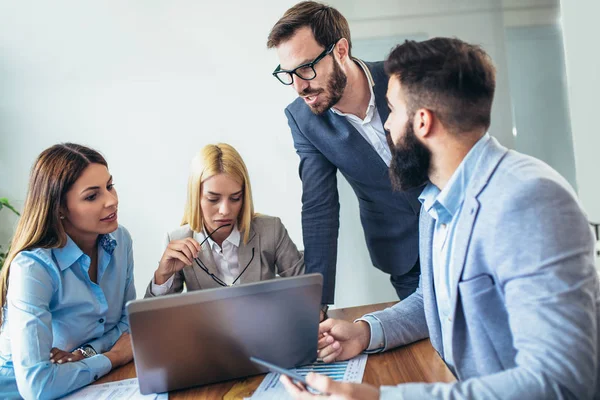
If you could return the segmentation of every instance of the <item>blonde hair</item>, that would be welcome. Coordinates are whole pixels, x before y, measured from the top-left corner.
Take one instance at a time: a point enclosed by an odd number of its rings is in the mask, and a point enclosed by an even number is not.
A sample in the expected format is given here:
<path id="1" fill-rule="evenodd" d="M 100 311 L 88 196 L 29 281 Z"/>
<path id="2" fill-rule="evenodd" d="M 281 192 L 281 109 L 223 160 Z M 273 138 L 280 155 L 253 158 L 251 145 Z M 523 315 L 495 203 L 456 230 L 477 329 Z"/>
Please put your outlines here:
<path id="1" fill-rule="evenodd" d="M 59 215 L 61 207 L 66 207 L 66 194 L 81 175 L 88 165 L 95 163 L 107 166 L 107 162 L 101 154 L 92 149 L 76 144 L 66 143 L 52 146 L 40 154 L 31 171 L 29 186 L 22 214 L 19 221 L 12 241 L 11 246 L 0 275 L 0 298 L 2 309 L 0 316 L 0 326 L 3 319 L 3 309 L 6 304 L 7 298 L 9 273 L 12 261 L 20 252 L 37 248 L 60 248 L 67 244 L 67 236 Z"/>
<path id="2" fill-rule="evenodd" d="M 242 157 L 232 146 L 222 143 L 205 146 L 192 161 L 190 174 L 188 182 L 187 198 L 182 221 L 182 225 L 188 224 L 193 231 L 200 232 L 204 229 L 204 225 L 201 204 L 203 182 L 213 176 L 224 173 L 242 185 L 243 197 L 243 204 L 237 220 L 238 228 L 242 234 L 243 244 L 248 242 L 251 223 L 254 216 L 254 211 L 251 188 L 248 171 Z"/>

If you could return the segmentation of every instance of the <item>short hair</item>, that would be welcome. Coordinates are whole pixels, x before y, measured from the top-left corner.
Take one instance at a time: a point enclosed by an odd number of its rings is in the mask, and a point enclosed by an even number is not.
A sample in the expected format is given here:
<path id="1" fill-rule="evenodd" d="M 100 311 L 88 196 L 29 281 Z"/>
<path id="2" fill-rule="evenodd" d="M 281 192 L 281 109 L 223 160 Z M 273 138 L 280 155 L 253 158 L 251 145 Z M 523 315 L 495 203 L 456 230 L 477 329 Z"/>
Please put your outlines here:
<path id="1" fill-rule="evenodd" d="M 226 174 L 242 186 L 243 194 L 243 202 L 241 210 L 236 222 L 243 238 L 243 242 L 248 243 L 251 223 L 254 216 L 254 211 L 251 188 L 248 171 L 242 157 L 232 146 L 222 143 L 213 145 L 207 145 L 192 159 L 190 175 L 188 182 L 187 198 L 182 225 L 189 224 L 191 231 L 200 232 L 204 230 L 204 221 L 202 213 L 201 204 L 203 182 L 213 176 L 220 174 Z"/>
<path id="2" fill-rule="evenodd" d="M 288 9 L 273 27 L 268 37 L 267 44 L 267 48 L 271 49 L 278 46 L 283 42 L 289 39 L 301 28 L 306 27 L 310 28 L 317 43 L 324 48 L 326 48 L 344 37 L 348 41 L 349 47 L 348 55 L 351 56 L 351 39 L 349 26 L 347 21 L 343 15 L 336 9 L 327 5 L 312 1 L 303 1 Z"/>
<path id="3" fill-rule="evenodd" d="M 455 38 L 435 38 L 421 42 L 406 41 L 393 49 L 385 62 L 385 70 L 388 75 L 398 78 L 406 97 L 409 115 L 413 114 L 421 107 L 432 111 L 441 122 L 451 133 L 471 131 L 478 128 L 488 129 L 491 122 L 491 111 L 495 88 L 495 68 L 488 54 L 479 46 L 467 43 Z"/>

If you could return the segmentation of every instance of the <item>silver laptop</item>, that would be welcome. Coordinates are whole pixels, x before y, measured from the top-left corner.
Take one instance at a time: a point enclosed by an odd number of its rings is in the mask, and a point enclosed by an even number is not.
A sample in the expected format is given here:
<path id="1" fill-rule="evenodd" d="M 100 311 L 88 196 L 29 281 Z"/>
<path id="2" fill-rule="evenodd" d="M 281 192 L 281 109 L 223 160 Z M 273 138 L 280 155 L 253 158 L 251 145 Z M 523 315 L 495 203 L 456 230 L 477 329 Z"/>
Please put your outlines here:
<path id="1" fill-rule="evenodd" d="M 283 367 L 288 368 L 312 362 L 316 359 L 320 304 L 322 291 L 322 276 L 317 273 L 287 278 L 281 278 L 255 283 L 131 301 L 127 305 L 136 370 L 142 394 L 158 393 L 258 374 L 267 371 L 248 360 L 253 356 Z"/>

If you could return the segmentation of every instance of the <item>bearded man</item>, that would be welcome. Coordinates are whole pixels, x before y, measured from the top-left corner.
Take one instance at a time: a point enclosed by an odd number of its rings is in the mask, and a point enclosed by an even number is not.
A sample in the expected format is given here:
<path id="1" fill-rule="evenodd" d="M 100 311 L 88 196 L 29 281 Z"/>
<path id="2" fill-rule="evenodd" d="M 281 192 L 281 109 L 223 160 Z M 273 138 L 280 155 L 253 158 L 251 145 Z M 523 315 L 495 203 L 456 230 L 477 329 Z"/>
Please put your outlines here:
<path id="1" fill-rule="evenodd" d="M 418 255 L 418 217 L 420 206 L 418 199 L 422 186 L 394 193 L 388 171 L 392 157 L 383 125 L 389 113 L 385 97 L 388 81 L 382 62 L 369 63 L 352 57 L 350 32 L 346 19 L 334 8 L 311 1 L 300 3 L 288 10 L 272 29 L 269 35 L 267 47 L 276 49 L 280 64 L 272 73 L 280 82 L 293 88 L 300 96 L 285 109 L 296 150 L 300 158 L 299 172 L 303 187 L 302 200 L 302 220 L 306 273 L 319 272 L 324 276 L 322 311 L 334 301 L 335 280 L 339 223 L 339 203 L 336 172 L 340 171 L 353 189 L 358 199 L 361 221 L 367 246 L 373 266 L 390 275 L 390 279 L 400 299 L 406 298 L 416 290 L 420 273 Z"/>

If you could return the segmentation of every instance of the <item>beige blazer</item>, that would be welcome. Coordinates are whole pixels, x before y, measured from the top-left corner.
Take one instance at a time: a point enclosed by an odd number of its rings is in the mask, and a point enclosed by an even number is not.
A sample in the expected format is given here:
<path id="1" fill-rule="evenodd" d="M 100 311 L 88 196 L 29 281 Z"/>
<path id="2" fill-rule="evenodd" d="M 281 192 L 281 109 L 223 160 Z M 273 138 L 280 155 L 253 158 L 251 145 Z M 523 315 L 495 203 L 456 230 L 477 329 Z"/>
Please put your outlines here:
<path id="1" fill-rule="evenodd" d="M 238 261 L 241 272 L 251 260 L 254 248 L 254 257 L 238 282 L 243 283 L 255 282 L 274 278 L 278 275 L 284 277 L 303 274 L 305 269 L 304 258 L 288 235 L 287 231 L 279 218 L 263 215 L 258 215 L 252 220 L 248 242 L 244 244 L 242 239 L 238 252 Z M 188 291 L 222 287 L 195 263 L 185 267 L 175 274 L 173 283 L 167 294 L 183 292 L 184 283 Z M 208 241 L 202 245 L 202 249 L 198 257 L 212 274 L 221 277 L 214 262 Z M 165 246 L 172 240 L 178 240 L 194 236 L 194 233 L 187 224 L 167 234 Z M 145 297 L 155 297 L 151 291 L 152 279 L 147 288 Z"/>

